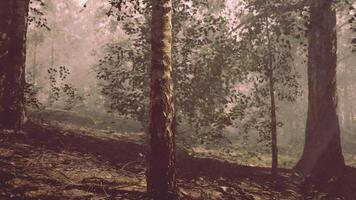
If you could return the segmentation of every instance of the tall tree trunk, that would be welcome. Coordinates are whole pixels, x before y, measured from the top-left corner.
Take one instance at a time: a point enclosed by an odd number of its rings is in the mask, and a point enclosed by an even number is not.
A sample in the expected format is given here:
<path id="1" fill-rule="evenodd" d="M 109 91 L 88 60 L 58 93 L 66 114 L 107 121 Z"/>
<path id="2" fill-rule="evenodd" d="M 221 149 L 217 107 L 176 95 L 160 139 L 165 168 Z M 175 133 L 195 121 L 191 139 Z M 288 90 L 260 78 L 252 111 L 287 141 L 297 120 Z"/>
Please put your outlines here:
<path id="1" fill-rule="evenodd" d="M 51 48 L 50 65 L 50 69 L 54 69 L 55 63 L 55 33 L 54 33 L 56 25 L 56 22 L 54 22 L 51 32 L 51 36 L 50 34 L 51 40 Z M 56 100 L 56 98 L 53 90 L 52 89 L 49 91 L 48 100 L 48 104 L 47 106 L 51 107 L 52 105 Z"/>
<path id="2" fill-rule="evenodd" d="M 27 20 L 29 5 L 29 0 L 2 0 L 0 3 L 0 127 L 4 128 L 19 129 L 26 122 L 24 93 L 25 81 L 25 70 L 26 48 L 25 49 L 26 42 Z"/>
<path id="3" fill-rule="evenodd" d="M 54 68 L 55 60 L 55 40 L 53 31 L 52 30 L 51 37 L 52 35 L 51 42 L 51 57 L 50 64 L 50 68 Z"/>
<path id="4" fill-rule="evenodd" d="M 273 69 L 270 69 L 269 76 L 269 83 L 270 101 L 271 105 L 270 110 L 271 124 L 271 138 L 272 158 L 272 174 L 273 176 L 277 176 L 278 170 L 278 155 L 277 136 L 277 127 L 276 110 L 275 97 L 274 93 L 275 89 L 274 88 L 274 84 Z"/>
<path id="5" fill-rule="evenodd" d="M 315 181 L 324 181 L 336 175 L 344 169 L 344 159 L 342 153 L 340 141 L 340 133 L 338 117 L 336 111 L 337 106 L 336 89 L 336 67 L 337 49 L 336 20 L 336 11 L 332 8 L 333 0 L 316 0 L 311 2 L 311 9 L 309 33 L 308 66 L 309 97 L 308 114 L 307 119 L 305 144 L 303 154 L 295 169 L 305 177 Z"/>
<path id="6" fill-rule="evenodd" d="M 38 42 L 36 41 L 34 41 L 34 48 L 33 63 L 32 81 L 32 83 L 35 87 L 37 83 L 37 52 Z"/>
<path id="7" fill-rule="evenodd" d="M 350 73 L 348 69 L 349 65 L 349 61 L 348 63 L 346 59 L 346 61 L 344 61 L 344 70 L 341 77 L 343 80 L 343 84 L 342 88 L 343 93 L 342 97 L 343 101 L 342 117 L 343 119 L 342 123 L 344 130 L 345 128 L 346 133 L 349 133 L 351 130 L 352 121 L 351 118 L 351 102 L 349 92 L 353 90 L 349 90 L 349 86 L 351 85 L 351 81 L 349 79 Z"/>
<path id="8" fill-rule="evenodd" d="M 276 108 L 275 99 L 274 90 L 275 92 L 274 83 L 273 58 L 271 42 L 269 26 L 269 21 L 267 17 L 266 20 L 266 27 L 268 47 L 268 70 L 267 68 L 268 74 L 269 83 L 270 103 L 270 116 L 271 120 L 270 124 L 271 128 L 271 137 L 272 163 L 272 174 L 273 176 L 277 176 L 278 170 L 278 157 L 277 136 L 277 129 Z"/>
<path id="9" fill-rule="evenodd" d="M 150 121 L 149 125 L 150 145 L 150 153 L 148 157 L 147 184 L 147 191 L 154 196 L 155 199 L 163 200 L 174 199 L 176 192 L 175 157 L 175 113 L 173 91 L 172 68 L 171 62 L 172 36 L 172 26 L 171 22 L 172 8 L 172 4 L 171 0 L 153 0 L 152 13 L 152 27 L 151 36 L 152 54 L 151 69 L 150 73 L 151 79 L 150 85 L 151 89 L 150 94 Z"/>
<path id="10" fill-rule="evenodd" d="M 351 123 L 352 125 L 351 118 L 351 107 L 349 95 L 348 84 L 346 83 L 344 87 L 344 114 L 344 127 L 347 131 L 351 130 Z"/>
<path id="11" fill-rule="evenodd" d="M 349 113 L 350 111 L 349 115 L 350 119 L 349 117 L 350 124 L 350 128 L 353 129 L 354 125 L 353 127 L 354 122 L 353 107 L 352 101 L 350 101 L 350 108 Z"/>

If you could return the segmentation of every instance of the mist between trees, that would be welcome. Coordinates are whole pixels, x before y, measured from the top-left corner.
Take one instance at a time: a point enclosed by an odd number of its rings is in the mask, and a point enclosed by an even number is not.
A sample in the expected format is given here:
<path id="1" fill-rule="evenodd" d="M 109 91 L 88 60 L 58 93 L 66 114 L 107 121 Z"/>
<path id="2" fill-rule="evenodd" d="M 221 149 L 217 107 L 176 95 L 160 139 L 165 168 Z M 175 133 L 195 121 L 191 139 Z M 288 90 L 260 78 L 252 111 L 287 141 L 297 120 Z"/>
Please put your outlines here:
<path id="1" fill-rule="evenodd" d="M 354 1 L 341 1 L 323 0 L 317 1 L 271 0 L 267 1 L 253 0 L 187 0 L 183 1 L 155 0 L 91 0 L 87 1 L 65 0 L 37 0 L 25 1 L 22 6 L 18 0 L 11 3 L 0 2 L 0 28 L 0 46 L 0 125 L 5 128 L 20 128 L 29 119 L 38 123 L 57 124 L 104 131 L 109 134 L 126 133 L 136 136 L 142 134 L 150 149 L 148 155 L 147 190 L 153 194 L 170 199 L 176 190 L 175 147 L 182 149 L 192 156 L 212 158 L 242 165 L 271 168 L 272 175 L 277 176 L 279 168 L 293 169 L 302 176 L 322 181 L 335 177 L 346 165 L 356 167 L 356 127 L 355 123 L 356 105 L 354 90 L 356 83 L 356 13 Z M 23 16 L 14 16 L 20 6 Z M 12 22 L 5 26 L 6 20 Z M 5 12 L 3 8 L 12 8 Z M 22 21 L 26 17 L 28 22 Z"/>

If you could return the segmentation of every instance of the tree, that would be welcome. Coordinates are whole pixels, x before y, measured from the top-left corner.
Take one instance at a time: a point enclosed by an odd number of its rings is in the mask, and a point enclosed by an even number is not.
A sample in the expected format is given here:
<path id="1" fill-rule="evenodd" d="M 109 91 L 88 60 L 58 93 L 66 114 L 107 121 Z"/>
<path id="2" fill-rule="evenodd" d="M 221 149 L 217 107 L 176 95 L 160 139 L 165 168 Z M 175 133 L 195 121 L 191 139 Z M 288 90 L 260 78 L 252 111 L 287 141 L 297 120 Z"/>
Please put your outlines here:
<path id="1" fill-rule="evenodd" d="M 229 122 L 228 116 L 225 112 L 227 105 L 231 102 L 230 97 L 233 93 L 234 85 L 237 79 L 238 71 L 235 66 L 237 48 L 234 36 L 230 34 L 228 21 L 226 16 L 217 16 L 210 12 L 211 7 L 201 0 L 191 0 L 187 1 L 174 1 L 172 17 L 173 45 L 172 65 L 177 67 L 173 67 L 175 90 L 176 109 L 178 131 L 189 126 L 189 130 L 197 134 L 190 134 L 187 140 L 191 139 L 198 142 L 210 143 L 216 139 L 223 139 L 223 131 Z M 139 5 L 139 12 L 132 17 L 121 18 L 123 12 L 130 14 L 130 8 L 137 4 L 129 4 L 127 10 L 111 9 L 116 22 L 120 17 L 119 23 L 126 35 L 119 42 L 111 42 L 105 46 L 105 55 L 95 67 L 102 93 L 107 101 L 106 108 L 110 111 L 141 122 L 145 131 L 148 117 L 149 92 L 146 86 L 149 82 L 147 68 L 150 58 L 150 37 L 149 32 L 151 20 L 149 18 L 151 11 L 151 4 L 147 2 Z M 213 0 L 214 2 L 221 3 L 221 1 Z M 221 11 L 223 8 L 218 7 Z"/>
<path id="2" fill-rule="evenodd" d="M 148 158 L 147 183 L 147 191 L 153 195 L 155 199 L 174 199 L 176 194 L 175 154 L 175 113 L 173 91 L 172 64 L 172 4 L 171 0 L 154 0 L 152 6 L 151 46 L 152 52 L 150 75 L 151 79 L 150 86 L 150 121 L 149 125 L 150 145 L 150 152 Z"/>
<path id="3" fill-rule="evenodd" d="M 28 39 L 28 44 L 26 45 L 30 45 L 30 41 L 33 47 L 32 52 L 33 50 L 32 67 L 32 72 L 31 82 L 35 87 L 38 83 L 37 79 L 38 77 L 38 71 L 39 71 L 38 67 L 39 63 L 37 61 L 38 58 L 37 57 L 38 51 L 37 53 L 40 44 L 43 43 L 44 39 L 44 37 L 43 32 L 35 30 L 31 32 L 29 30 L 27 41 Z"/>
<path id="4" fill-rule="evenodd" d="M 26 123 L 24 88 L 25 88 L 25 75 L 26 43 L 27 21 L 29 6 L 29 0 L 12 0 L 10 1 L 1 1 L 0 6 L 0 53 L 0 127 L 6 128 L 19 128 Z"/>
<path id="5" fill-rule="evenodd" d="M 319 181 L 327 180 L 343 170 L 345 165 L 340 142 L 340 134 L 338 117 L 336 111 L 337 104 L 336 93 L 336 67 L 337 57 L 336 12 L 333 7 L 333 0 L 319 0 L 311 2 L 310 11 L 310 20 L 308 36 L 309 41 L 308 58 L 308 80 L 309 84 L 308 111 L 306 130 L 306 136 L 303 154 L 301 158 L 295 167 L 296 171 L 300 173 L 304 176 Z"/>
<path id="6" fill-rule="evenodd" d="M 340 98 L 339 105 L 340 122 L 341 132 L 346 132 L 345 136 L 348 137 L 352 135 L 352 131 L 354 127 L 353 123 L 354 113 L 354 103 L 355 97 L 352 93 L 355 84 L 352 78 L 355 76 L 355 70 L 352 63 L 355 63 L 354 50 L 354 46 L 356 43 L 356 39 L 353 38 L 354 32 L 355 23 L 356 15 L 354 5 L 350 2 L 345 1 L 339 7 L 339 12 L 340 17 L 344 22 L 338 29 L 338 67 L 338 93 Z"/>
<path id="7" fill-rule="evenodd" d="M 270 29 L 269 24 L 270 23 L 268 18 L 266 18 L 266 32 L 268 51 L 268 56 L 267 60 L 268 60 L 267 74 L 268 74 L 270 103 L 270 117 L 271 139 L 272 161 L 272 175 L 276 176 L 278 172 L 278 157 L 277 136 L 277 120 L 276 113 L 275 92 L 275 87 L 273 63 L 274 60 L 273 55 L 271 43 Z"/>
<path id="8" fill-rule="evenodd" d="M 298 74 L 294 66 L 294 58 L 295 44 L 301 34 L 298 28 L 299 23 L 295 12 L 289 11 L 280 15 L 269 15 L 265 17 L 258 18 L 250 22 L 248 26 L 241 28 L 241 32 L 238 33 L 241 39 L 240 44 L 241 58 L 240 56 L 241 68 L 245 70 L 246 77 L 245 84 L 250 90 L 249 94 L 239 94 L 240 103 L 233 107 L 232 116 L 239 119 L 236 123 L 238 128 L 244 133 L 256 131 L 260 139 L 259 143 L 266 143 L 270 149 L 272 157 L 272 175 L 277 176 L 278 162 L 277 128 L 282 125 L 282 120 L 277 121 L 277 115 L 278 103 L 285 101 L 293 102 L 299 94 L 299 85 L 297 81 Z M 248 14 L 253 13 L 261 14 L 267 10 L 277 10 L 276 6 L 281 1 L 261 1 L 245 0 L 245 9 Z M 285 0 L 283 3 L 288 4 Z"/>

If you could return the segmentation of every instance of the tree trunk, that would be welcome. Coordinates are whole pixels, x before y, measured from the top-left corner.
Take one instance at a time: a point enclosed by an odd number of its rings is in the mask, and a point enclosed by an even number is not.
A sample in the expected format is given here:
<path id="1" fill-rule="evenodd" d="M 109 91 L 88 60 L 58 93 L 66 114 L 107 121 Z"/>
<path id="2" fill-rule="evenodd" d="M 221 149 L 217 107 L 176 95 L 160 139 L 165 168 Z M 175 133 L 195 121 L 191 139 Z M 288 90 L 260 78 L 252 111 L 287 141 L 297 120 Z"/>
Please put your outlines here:
<path id="1" fill-rule="evenodd" d="M 51 37 L 52 35 L 51 44 L 51 55 L 50 68 L 54 68 L 55 60 L 55 40 L 53 31 L 52 29 Z"/>
<path id="2" fill-rule="evenodd" d="M 35 87 L 37 84 L 37 52 L 38 42 L 36 41 L 34 41 L 34 48 L 33 63 L 32 81 L 32 83 Z"/>
<path id="3" fill-rule="evenodd" d="M 5 128 L 16 129 L 20 128 L 26 122 L 24 89 L 25 85 L 25 70 L 26 48 L 25 49 L 26 42 L 27 20 L 29 5 L 29 0 L 8 0 L 4 1 L 0 1 L 0 127 Z"/>
<path id="4" fill-rule="evenodd" d="M 278 156 L 277 137 L 277 125 L 276 112 L 276 108 L 274 92 L 274 85 L 273 74 L 273 70 L 271 69 L 269 75 L 270 73 L 269 80 L 269 84 L 270 100 L 271 106 L 270 110 L 271 122 L 271 138 L 272 158 L 272 174 L 273 176 L 277 176 L 278 170 Z"/>
<path id="5" fill-rule="evenodd" d="M 174 199 L 176 195 L 175 155 L 175 113 L 173 93 L 172 67 L 171 63 L 172 29 L 171 19 L 172 11 L 172 4 L 171 0 L 153 0 L 152 23 L 151 39 L 152 51 L 151 72 L 150 70 L 151 81 L 150 85 L 151 89 L 150 94 L 150 121 L 149 125 L 150 145 L 150 153 L 148 157 L 147 184 L 147 191 L 156 199 L 163 200 Z"/>
<path id="6" fill-rule="evenodd" d="M 317 0 L 311 2 L 311 9 L 309 33 L 308 66 L 309 97 L 308 114 L 307 119 L 305 144 L 303 154 L 300 160 L 297 164 L 295 168 L 301 175 L 312 180 L 319 181 L 325 181 L 341 172 L 344 168 L 344 159 L 342 153 L 340 141 L 340 133 L 338 117 L 336 111 L 337 106 L 336 89 L 336 65 L 337 39 L 335 27 L 336 27 L 336 14 L 334 9 L 332 9 L 333 0 Z"/>
<path id="7" fill-rule="evenodd" d="M 350 111 L 349 115 L 350 119 L 349 117 L 350 122 L 350 126 L 351 130 L 354 128 L 353 123 L 354 125 L 354 120 L 353 109 L 353 105 L 351 100 L 350 103 L 350 110 L 348 111 Z"/>
<path id="8" fill-rule="evenodd" d="M 274 91 L 273 71 L 274 70 L 271 70 L 270 72 L 269 83 L 270 81 L 269 86 L 270 97 L 271 107 L 270 109 L 271 113 L 271 136 L 272 160 L 272 174 L 273 176 L 277 176 L 278 170 L 278 156 L 277 137 L 277 128 L 276 109 Z"/>
<path id="9" fill-rule="evenodd" d="M 344 127 L 347 131 L 347 132 L 351 130 L 351 123 L 352 125 L 351 116 L 351 104 L 349 96 L 348 84 L 346 83 L 344 87 L 344 119 Z"/>
<path id="10" fill-rule="evenodd" d="M 342 73 L 343 84 L 342 87 L 343 94 L 342 97 L 343 101 L 342 118 L 343 118 L 342 123 L 344 130 L 348 133 L 352 132 L 352 122 L 351 118 L 352 114 L 351 115 L 352 109 L 352 103 L 350 99 L 349 92 L 353 90 L 349 90 L 349 86 L 351 86 L 352 81 L 349 80 L 350 72 L 348 69 L 349 65 L 349 62 L 346 60 L 344 64 L 344 70 Z"/>
<path id="11" fill-rule="evenodd" d="M 270 124 L 271 128 L 271 140 L 272 160 L 272 174 L 273 176 L 277 176 L 278 170 L 278 157 L 277 136 L 277 127 L 276 110 L 275 97 L 274 93 L 275 89 L 274 86 L 273 61 L 273 57 L 271 43 L 270 33 L 269 26 L 269 21 L 267 17 L 266 20 L 266 27 L 268 47 L 268 70 L 267 68 L 268 74 L 269 83 L 270 103 L 270 114 L 271 120 Z"/>

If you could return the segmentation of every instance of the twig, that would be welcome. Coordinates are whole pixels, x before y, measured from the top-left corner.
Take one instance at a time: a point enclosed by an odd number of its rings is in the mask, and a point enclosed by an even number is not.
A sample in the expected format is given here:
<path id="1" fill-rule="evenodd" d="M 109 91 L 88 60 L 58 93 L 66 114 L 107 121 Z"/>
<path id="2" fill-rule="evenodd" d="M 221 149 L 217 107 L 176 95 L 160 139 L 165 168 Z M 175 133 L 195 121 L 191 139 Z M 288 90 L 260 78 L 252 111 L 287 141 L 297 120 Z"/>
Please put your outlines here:
<path id="1" fill-rule="evenodd" d="M 273 9 L 268 8 L 264 10 L 264 11 L 257 15 L 249 18 L 241 22 L 236 27 L 232 29 L 232 32 L 234 32 L 241 28 L 241 27 L 246 26 L 263 18 L 268 17 L 273 14 L 274 11 L 277 17 L 279 17 L 288 12 L 295 11 L 301 9 L 306 6 L 308 6 L 311 2 L 311 0 L 303 0 L 291 5 L 277 7 Z"/>
<path id="2" fill-rule="evenodd" d="M 124 164 L 121 168 L 121 170 L 123 170 L 129 165 L 134 163 L 139 162 L 139 159 L 136 159 L 136 160 L 128 162 L 129 163 Z"/>
<path id="3" fill-rule="evenodd" d="M 109 197 L 109 196 L 106 191 L 103 185 L 102 181 L 100 182 L 101 184 L 101 186 L 106 196 Z"/>
<path id="4" fill-rule="evenodd" d="M 67 175 L 60 171 L 56 171 L 65 177 L 67 179 L 73 184 L 74 184 L 76 183 L 72 181 L 71 178 L 70 179 Z"/>

